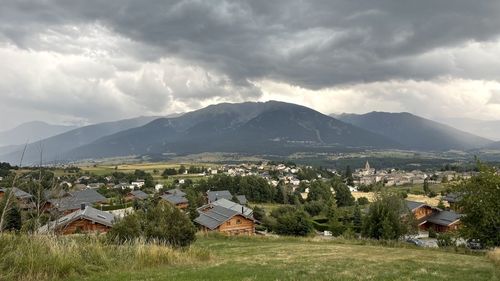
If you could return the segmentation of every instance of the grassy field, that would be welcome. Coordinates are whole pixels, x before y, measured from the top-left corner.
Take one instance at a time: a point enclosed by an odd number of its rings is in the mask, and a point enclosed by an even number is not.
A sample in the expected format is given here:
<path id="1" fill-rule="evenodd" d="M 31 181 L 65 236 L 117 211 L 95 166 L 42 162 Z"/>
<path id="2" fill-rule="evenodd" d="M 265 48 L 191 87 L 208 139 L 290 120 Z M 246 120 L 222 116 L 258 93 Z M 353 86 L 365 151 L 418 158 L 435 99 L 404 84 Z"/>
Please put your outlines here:
<path id="1" fill-rule="evenodd" d="M 364 245 L 360 245 L 361 242 L 338 240 L 328 241 L 318 239 L 270 238 L 233 238 L 201 237 L 193 247 L 210 250 L 212 258 L 207 262 L 184 265 L 161 266 L 142 270 L 112 271 L 72 280 L 147 280 L 151 281 L 156 280 L 454 280 L 499 280 L 499 268 L 488 256 L 475 256 L 425 249 Z"/>

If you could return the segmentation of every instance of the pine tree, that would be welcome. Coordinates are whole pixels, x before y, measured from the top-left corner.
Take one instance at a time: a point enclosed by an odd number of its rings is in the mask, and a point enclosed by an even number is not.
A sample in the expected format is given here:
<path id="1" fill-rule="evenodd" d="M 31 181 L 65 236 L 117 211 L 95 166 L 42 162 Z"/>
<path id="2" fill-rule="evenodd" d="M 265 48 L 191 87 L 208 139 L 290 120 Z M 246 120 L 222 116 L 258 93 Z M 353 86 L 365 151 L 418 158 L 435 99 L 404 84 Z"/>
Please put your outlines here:
<path id="1" fill-rule="evenodd" d="M 353 219 L 353 228 L 356 233 L 360 233 L 362 226 L 362 219 L 361 210 L 359 204 L 356 203 L 354 210 Z"/>

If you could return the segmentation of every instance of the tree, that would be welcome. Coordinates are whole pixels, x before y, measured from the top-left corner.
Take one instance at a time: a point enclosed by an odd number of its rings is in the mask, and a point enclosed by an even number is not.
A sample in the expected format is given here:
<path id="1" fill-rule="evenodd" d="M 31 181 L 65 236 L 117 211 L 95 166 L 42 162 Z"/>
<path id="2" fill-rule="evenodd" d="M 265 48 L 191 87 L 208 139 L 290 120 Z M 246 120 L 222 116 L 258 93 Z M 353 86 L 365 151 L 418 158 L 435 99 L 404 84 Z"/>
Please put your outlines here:
<path id="1" fill-rule="evenodd" d="M 428 178 L 427 178 L 424 180 L 423 187 L 424 194 L 427 194 L 425 195 L 429 194 L 430 191 L 429 182 Z"/>
<path id="2" fill-rule="evenodd" d="M 173 168 L 168 168 L 164 170 L 162 174 L 163 177 L 166 178 L 169 176 L 174 175 L 178 174 L 177 173 L 177 171 Z"/>
<path id="3" fill-rule="evenodd" d="M 446 208 L 446 207 L 442 199 L 440 199 L 438 205 L 436 206 L 440 209 L 445 210 Z"/>
<path id="4" fill-rule="evenodd" d="M 462 226 L 460 230 L 461 235 L 466 239 L 470 239 L 479 240 L 484 247 L 489 247 L 500 246 L 500 175 L 497 175 L 494 169 L 478 163 L 480 171 L 478 175 L 466 180 L 462 181 L 454 187 L 454 192 L 461 194 L 461 200 L 457 203 L 457 207 L 464 215 L 461 219 Z"/>
<path id="5" fill-rule="evenodd" d="M 354 205 L 355 200 L 351 193 L 349 189 L 345 184 L 340 181 L 336 180 L 332 180 L 332 185 L 335 192 L 335 198 L 336 202 L 339 207 L 347 206 L 351 206 Z"/>
<path id="6" fill-rule="evenodd" d="M 321 200 L 325 202 L 330 202 L 333 198 L 333 197 L 330 185 L 324 182 L 320 181 L 313 181 L 309 187 L 309 191 L 307 199 L 309 201 L 316 201 Z"/>
<path id="7" fill-rule="evenodd" d="M 116 223 L 107 235 L 111 240 L 120 243 L 136 238 L 142 237 L 149 241 L 157 241 L 177 247 L 184 247 L 189 245 L 196 239 L 195 234 L 196 230 L 194 226 L 187 216 L 180 210 L 168 203 L 161 201 L 155 205 L 150 204 L 143 210 L 139 210 L 132 214 L 127 216 Z"/>
<path id="8" fill-rule="evenodd" d="M 285 213 L 277 218 L 276 223 L 275 230 L 277 234 L 283 235 L 302 236 L 306 236 L 310 234 L 313 230 L 313 226 L 306 213 L 302 211 L 298 210 L 293 210 L 295 211 Z"/>
<path id="9" fill-rule="evenodd" d="M 360 204 L 355 204 L 355 206 L 353 216 L 353 229 L 356 233 L 360 233 L 361 232 L 362 224 L 362 218 L 361 209 L 359 205 Z"/>
<path id="10" fill-rule="evenodd" d="M 22 225 L 22 221 L 21 212 L 17 202 L 14 201 L 10 208 L 5 215 L 4 230 L 14 231 L 18 231 L 21 230 Z"/>
<path id="11" fill-rule="evenodd" d="M 186 171 L 186 167 L 183 165 L 181 165 L 178 171 L 178 174 L 184 174 Z"/>
<path id="12" fill-rule="evenodd" d="M 414 231 L 416 227 L 413 214 L 409 211 L 401 198 L 395 194 L 379 194 L 377 200 L 371 204 L 368 213 L 363 221 L 362 230 L 362 236 L 377 239 L 396 240 L 405 235 Z"/>
<path id="13" fill-rule="evenodd" d="M 258 206 L 255 206 L 253 210 L 253 215 L 255 220 L 262 221 L 266 215 L 265 210 L 262 208 Z"/>
<path id="14" fill-rule="evenodd" d="M 338 209 L 335 203 L 336 202 L 331 202 L 329 205 L 327 214 L 329 229 L 332 233 L 333 236 L 338 236 L 342 234 L 343 234 L 346 229 L 342 222 L 340 220 L 339 210 Z"/>
<path id="15" fill-rule="evenodd" d="M 348 165 L 347 165 L 345 173 L 346 184 L 349 186 L 354 186 L 354 183 L 352 171 L 350 166 Z"/>

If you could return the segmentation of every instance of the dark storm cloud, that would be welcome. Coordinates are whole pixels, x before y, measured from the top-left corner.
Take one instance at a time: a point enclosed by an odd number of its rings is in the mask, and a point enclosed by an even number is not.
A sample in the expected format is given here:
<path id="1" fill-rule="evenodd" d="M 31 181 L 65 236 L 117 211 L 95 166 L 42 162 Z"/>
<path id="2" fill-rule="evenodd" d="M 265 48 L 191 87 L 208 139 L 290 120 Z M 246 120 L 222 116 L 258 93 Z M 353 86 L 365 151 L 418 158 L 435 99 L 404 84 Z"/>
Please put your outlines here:
<path id="1" fill-rule="evenodd" d="M 151 47 L 145 51 L 137 50 L 132 54 L 139 59 L 153 61 L 165 56 L 175 56 L 228 75 L 232 83 L 246 88 L 250 79 L 272 79 L 313 89 L 318 89 L 341 84 L 399 79 L 431 79 L 445 75 L 466 78 L 474 78 L 478 69 L 471 66 L 464 68 L 459 58 L 444 58 L 442 63 L 426 57 L 428 53 L 464 45 L 471 42 L 485 42 L 498 39 L 500 31 L 500 2 L 496 0 L 488 1 L 455 0 L 385 1 L 134 1 L 4 1 L 0 10 L 0 30 L 4 36 L 22 48 L 37 48 L 30 39 L 37 32 L 63 25 L 73 25 L 93 23 L 103 25 L 122 36 Z M 485 73 L 481 73 L 482 77 L 499 77 L 500 71 L 493 68 Z"/>

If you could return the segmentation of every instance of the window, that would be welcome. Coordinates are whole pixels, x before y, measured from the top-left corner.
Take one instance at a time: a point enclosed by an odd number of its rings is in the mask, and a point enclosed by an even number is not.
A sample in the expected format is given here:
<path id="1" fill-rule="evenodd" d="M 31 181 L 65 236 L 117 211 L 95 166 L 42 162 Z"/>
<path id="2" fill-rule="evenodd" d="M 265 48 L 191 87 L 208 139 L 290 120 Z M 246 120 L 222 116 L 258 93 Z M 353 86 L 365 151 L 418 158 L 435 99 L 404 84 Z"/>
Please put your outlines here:
<path id="1" fill-rule="evenodd" d="M 228 220 L 226 223 L 227 226 L 230 226 L 231 224 L 230 220 L 229 222 Z"/>
<path id="2" fill-rule="evenodd" d="M 237 219 L 236 224 L 241 224 L 241 220 L 239 219 Z"/>

